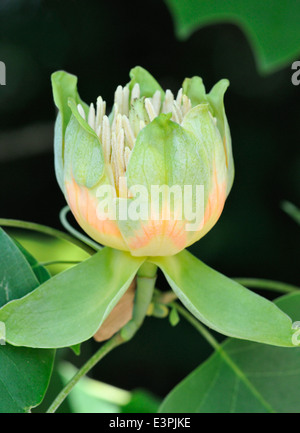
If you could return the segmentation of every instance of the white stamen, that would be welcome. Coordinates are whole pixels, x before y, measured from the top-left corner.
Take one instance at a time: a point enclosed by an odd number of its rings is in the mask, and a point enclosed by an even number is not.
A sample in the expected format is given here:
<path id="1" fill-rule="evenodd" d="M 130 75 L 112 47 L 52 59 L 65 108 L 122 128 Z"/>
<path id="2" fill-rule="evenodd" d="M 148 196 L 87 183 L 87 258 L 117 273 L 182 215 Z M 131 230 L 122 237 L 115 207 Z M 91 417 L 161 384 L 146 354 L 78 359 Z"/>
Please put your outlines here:
<path id="1" fill-rule="evenodd" d="M 77 107 L 79 113 L 84 120 L 86 120 L 86 118 L 84 110 L 81 104 L 78 104 Z"/>
<path id="2" fill-rule="evenodd" d="M 119 134 L 122 128 L 122 116 L 119 112 L 116 117 L 115 128 L 115 130 L 117 135 Z"/>
<path id="3" fill-rule="evenodd" d="M 183 105 L 182 109 L 183 115 L 184 117 L 187 113 L 192 107 L 190 99 L 184 94 L 182 100 L 183 98 Z"/>
<path id="4" fill-rule="evenodd" d="M 109 121 L 108 116 L 105 115 L 103 118 L 102 129 L 102 141 L 105 159 L 108 163 L 110 162 L 111 150 L 111 134 L 110 125 Z"/>
<path id="5" fill-rule="evenodd" d="M 134 147 L 135 137 L 130 124 L 128 117 L 127 118 L 124 114 L 122 120 L 122 125 L 124 129 L 125 134 L 128 144 L 131 150 Z"/>
<path id="6" fill-rule="evenodd" d="M 153 106 L 150 98 L 146 98 L 145 101 L 145 107 L 151 123 L 156 116 L 156 113 L 154 108 Z"/>
<path id="7" fill-rule="evenodd" d="M 168 113 L 172 112 L 172 108 L 174 100 L 174 96 L 172 92 L 168 89 L 166 91 L 165 98 L 162 111 L 164 113 Z"/>
<path id="8" fill-rule="evenodd" d="M 134 99 L 138 99 L 140 96 L 140 87 L 138 83 L 136 83 L 133 88 L 132 90 L 131 97 L 131 103 L 133 103 Z"/>
<path id="9" fill-rule="evenodd" d="M 128 116 L 129 112 L 129 89 L 128 87 L 124 87 L 123 90 L 123 96 L 122 113 Z"/>
<path id="10" fill-rule="evenodd" d="M 112 126 L 112 130 L 115 130 L 116 126 L 116 120 L 119 112 L 119 108 L 117 103 L 115 103 L 113 109 L 113 117 Z"/>
<path id="11" fill-rule="evenodd" d="M 112 153 L 111 154 L 111 163 L 114 176 L 116 185 L 117 185 L 118 188 L 119 178 L 119 177 L 117 161 L 116 155 L 117 149 L 117 141 L 115 131 L 112 131 L 111 138 Z"/>
<path id="12" fill-rule="evenodd" d="M 158 89 L 151 98 L 143 98 L 141 101 L 147 114 L 143 120 L 139 119 L 136 112 L 131 119 L 129 99 L 130 92 L 128 87 L 118 86 L 115 92 L 115 99 L 111 121 L 105 113 L 106 109 L 106 103 L 100 95 L 97 99 L 96 109 L 91 103 L 88 114 L 88 123 L 94 130 L 102 143 L 104 156 L 107 166 L 107 173 L 111 183 L 116 189 L 115 193 L 122 197 L 131 197 L 129 193 L 120 180 L 120 177 L 124 177 L 135 143 L 138 132 L 148 124 L 148 116 L 151 123 L 161 112 L 166 113 L 172 113 L 172 120 L 180 124 L 183 118 L 192 107 L 191 101 L 187 96 L 183 94 L 182 87 L 178 92 L 175 100 L 173 94 L 168 88 L 163 105 L 161 101 L 161 93 Z M 132 89 L 130 101 L 132 103 L 135 99 L 140 98 L 140 85 L 136 83 Z M 86 120 L 85 112 L 81 104 L 78 104 L 77 109 L 82 118 Z M 216 124 L 217 119 L 211 116 Z"/>
<path id="13" fill-rule="evenodd" d="M 115 93 L 115 102 L 118 106 L 118 108 L 121 112 L 122 108 L 123 94 L 123 89 L 121 85 L 119 85 L 116 90 Z"/>
<path id="14" fill-rule="evenodd" d="M 176 103 L 177 103 L 179 107 L 181 107 L 182 95 L 183 90 L 181 87 L 180 90 L 178 92 L 176 99 Z"/>
<path id="15" fill-rule="evenodd" d="M 96 132 L 96 133 L 100 140 L 101 140 L 101 125 L 99 125 L 95 132 Z"/>
<path id="16" fill-rule="evenodd" d="M 125 165 L 125 169 L 127 169 L 127 168 L 131 154 L 131 149 L 130 151 L 129 147 L 125 147 L 124 156 Z"/>
<path id="17" fill-rule="evenodd" d="M 179 107 L 178 106 L 176 101 L 174 101 L 172 109 L 173 117 L 172 115 L 172 120 L 174 120 L 178 123 L 181 123 L 182 119 L 182 113 Z"/>
<path id="18" fill-rule="evenodd" d="M 120 176 L 124 176 L 125 167 L 124 154 L 124 149 L 125 151 L 124 144 L 124 131 L 125 130 L 121 129 L 117 136 L 117 147 L 116 152 L 118 167 L 118 171 Z"/>
<path id="19" fill-rule="evenodd" d="M 156 115 L 158 115 L 160 111 L 161 103 L 161 93 L 158 89 L 154 94 L 152 98 L 152 104 L 154 108 Z"/>
<path id="20" fill-rule="evenodd" d="M 97 105 L 96 120 L 95 124 L 96 130 L 102 123 L 103 117 L 105 114 L 106 106 L 106 102 L 104 101 L 103 100 L 101 96 L 100 95 L 97 99 Z"/>
<path id="21" fill-rule="evenodd" d="M 88 116 L 88 123 L 93 130 L 95 127 L 95 110 L 93 102 L 92 104 L 91 102 Z"/>

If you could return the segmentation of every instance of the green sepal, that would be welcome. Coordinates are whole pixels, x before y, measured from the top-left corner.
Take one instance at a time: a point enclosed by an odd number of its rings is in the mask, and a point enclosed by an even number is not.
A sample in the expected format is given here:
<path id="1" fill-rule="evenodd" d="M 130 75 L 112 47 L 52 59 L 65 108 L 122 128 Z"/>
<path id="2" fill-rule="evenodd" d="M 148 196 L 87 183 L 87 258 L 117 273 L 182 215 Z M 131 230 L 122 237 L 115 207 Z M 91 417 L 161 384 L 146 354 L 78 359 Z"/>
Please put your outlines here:
<path id="1" fill-rule="evenodd" d="M 173 307 L 170 312 L 169 317 L 169 322 L 171 326 L 175 327 L 180 321 L 180 317 L 175 307 Z"/>
<path id="2" fill-rule="evenodd" d="M 233 337 L 283 347 L 295 347 L 292 341 L 293 333 L 291 319 L 273 303 L 249 290 L 209 267 L 191 254 L 186 249 L 175 256 L 151 258 L 152 262 L 161 268 L 173 290 L 185 306 L 197 319 L 218 332 Z"/>
<path id="3" fill-rule="evenodd" d="M 42 348 L 71 347 L 92 337 L 128 288 L 145 258 L 134 258 L 128 253 L 106 247 L 85 261 L 55 276 L 22 298 L 8 303 L 0 309 L 0 320 L 6 324 L 6 341 L 11 345 Z"/>

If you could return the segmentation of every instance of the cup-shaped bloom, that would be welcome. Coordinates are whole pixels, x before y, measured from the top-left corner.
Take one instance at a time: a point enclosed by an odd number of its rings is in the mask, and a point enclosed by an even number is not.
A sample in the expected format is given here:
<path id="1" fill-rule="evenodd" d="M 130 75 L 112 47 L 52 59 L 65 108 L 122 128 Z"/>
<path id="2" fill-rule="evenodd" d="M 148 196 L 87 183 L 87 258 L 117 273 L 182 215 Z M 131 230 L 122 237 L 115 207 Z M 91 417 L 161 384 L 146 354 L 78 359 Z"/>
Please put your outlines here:
<path id="1" fill-rule="evenodd" d="M 223 102 L 224 94 L 228 86 L 228 80 L 220 80 L 207 95 L 201 77 L 186 78 L 176 97 L 170 90 L 164 91 L 152 76 L 141 67 L 136 67 L 130 73 L 131 80 L 125 87 L 117 86 L 112 112 L 107 117 L 105 101 L 99 96 L 96 105 L 86 105 L 80 98 L 77 91 L 77 78 L 62 71 L 52 74 L 54 99 L 59 111 L 55 128 L 55 165 L 58 182 L 77 221 L 87 234 L 99 243 L 115 248 L 128 251 L 134 256 L 156 256 L 173 255 L 200 239 L 212 228 L 219 218 L 232 185 L 234 173 L 230 133 Z"/>

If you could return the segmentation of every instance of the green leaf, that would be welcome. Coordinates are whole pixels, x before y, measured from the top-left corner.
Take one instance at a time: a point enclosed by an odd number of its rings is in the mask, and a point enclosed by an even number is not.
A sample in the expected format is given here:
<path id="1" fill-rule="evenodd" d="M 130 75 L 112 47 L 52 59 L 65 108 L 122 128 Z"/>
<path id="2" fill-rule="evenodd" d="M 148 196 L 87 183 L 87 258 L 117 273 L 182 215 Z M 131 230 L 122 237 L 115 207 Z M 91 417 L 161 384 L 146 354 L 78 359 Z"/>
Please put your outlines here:
<path id="1" fill-rule="evenodd" d="M 237 338 L 259 342 L 278 346 L 293 347 L 292 338 L 293 333 L 291 319 L 273 303 L 249 290 L 207 266 L 187 251 L 185 250 L 174 256 L 168 257 L 161 257 L 150 259 L 162 269 L 170 285 L 178 297 L 186 307 L 197 318 L 211 328 L 223 334 Z"/>
<path id="2" fill-rule="evenodd" d="M 164 92 L 160 85 L 150 73 L 146 70 L 139 66 L 134 67 L 136 68 L 131 69 L 130 74 L 131 81 L 129 82 L 129 88 L 131 92 L 136 83 L 138 83 L 140 87 L 141 96 L 148 97 L 152 97 L 154 93 L 158 90 L 161 92 L 162 101 L 164 97 Z"/>
<path id="3" fill-rule="evenodd" d="M 145 258 L 133 258 L 130 254 L 109 248 L 104 248 L 86 261 L 52 278 L 28 295 L 3 307 L 0 311 L 0 320 L 6 323 L 6 335 L 7 341 L 14 345 L 45 348 L 50 348 L 72 346 L 88 339 L 94 334 L 128 288 L 140 266 Z"/>
<path id="4" fill-rule="evenodd" d="M 0 228 L 0 307 L 1 307 L 11 300 L 17 299 L 22 297 L 36 288 L 40 284 L 29 264 L 19 249 L 9 236 L 5 232 L 4 230 Z"/>
<path id="5" fill-rule="evenodd" d="M 41 403 L 48 386 L 52 370 L 54 355 L 54 350 L 35 349 L 19 347 L 15 347 L 8 345 L 0 346 L 0 413 L 9 413 L 28 412 L 31 408 L 36 406 Z"/>
<path id="6" fill-rule="evenodd" d="M 166 398 L 160 408 L 160 412 L 165 413 L 254 413 L 267 413 L 271 412 L 286 413 L 300 412 L 299 390 L 300 386 L 300 349 L 291 350 L 232 339 L 228 339 L 215 353 L 174 388 Z M 285 296 L 277 300 L 276 304 L 295 320 L 300 309 L 300 293 Z"/>
<path id="7" fill-rule="evenodd" d="M 42 400 L 47 388 L 51 374 L 54 357 L 54 350 L 36 350 L 25 348 L 17 348 L 6 344 L 0 346 L 0 413 L 9 413 L 26 412 L 40 403 Z M 36 288 L 39 283 L 37 278 L 30 265 L 36 260 L 19 244 L 19 249 L 15 242 L 0 228 L 0 306 L 4 305 L 8 302 L 26 295 Z M 0 322 L 2 330 L 6 332 L 4 325 Z M 38 276 L 46 276 L 41 271 Z"/>
<path id="8" fill-rule="evenodd" d="M 223 22 L 235 23 L 243 30 L 253 48 L 257 63 L 260 70 L 268 73 L 289 64 L 300 52 L 300 30 L 299 25 L 300 3 L 296 1 L 290 0 L 284 2 L 277 0 L 271 0 L 263 2 L 260 0 L 254 0 L 250 1 L 240 0 L 222 1 L 224 0 L 188 0 L 184 1 L 178 0 L 165 0 L 170 10 L 174 20 L 177 35 L 180 39 L 184 39 L 188 37 L 195 31 L 208 25 Z"/>

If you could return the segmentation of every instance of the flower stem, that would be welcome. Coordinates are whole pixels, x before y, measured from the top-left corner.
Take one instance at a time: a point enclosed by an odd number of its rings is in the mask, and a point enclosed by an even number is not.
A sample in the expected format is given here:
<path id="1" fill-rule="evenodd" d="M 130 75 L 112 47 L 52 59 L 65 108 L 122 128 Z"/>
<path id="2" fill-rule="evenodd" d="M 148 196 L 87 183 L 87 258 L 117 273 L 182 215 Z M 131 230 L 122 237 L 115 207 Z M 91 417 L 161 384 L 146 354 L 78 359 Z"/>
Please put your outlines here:
<path id="1" fill-rule="evenodd" d="M 173 302 L 169 304 L 170 306 L 175 308 L 195 329 L 199 331 L 201 334 L 214 349 L 218 351 L 220 350 L 220 345 L 218 342 L 208 330 L 191 314 L 183 307 L 181 305 L 176 302 Z"/>
<path id="2" fill-rule="evenodd" d="M 135 296 L 134 306 L 132 319 L 125 325 L 121 331 L 122 337 L 126 340 L 132 338 L 132 334 L 134 335 L 141 326 L 142 325 L 147 313 L 149 305 L 153 297 L 156 279 L 157 266 L 149 262 L 145 262 L 141 267 L 138 272 L 136 281 L 137 285 Z"/>
<path id="3" fill-rule="evenodd" d="M 54 261 L 40 262 L 37 264 L 40 266 L 45 266 L 43 267 L 54 265 L 62 264 L 71 265 L 75 265 L 81 263 L 81 261 L 75 260 L 77 261 L 60 260 L 52 260 Z M 35 267 L 34 265 L 33 267 Z"/>
<path id="4" fill-rule="evenodd" d="M 141 267 L 137 274 L 137 285 L 135 301 L 132 320 L 131 320 L 114 336 L 103 345 L 101 347 L 84 365 L 67 384 L 55 399 L 46 413 L 54 413 L 81 378 L 85 375 L 102 359 L 115 348 L 132 339 L 135 334 L 142 325 L 148 309 L 148 307 L 152 299 L 156 280 L 157 267 L 146 261 Z"/>
<path id="5" fill-rule="evenodd" d="M 7 219 L 0 218 L 0 226 L 19 228 L 27 230 L 35 231 L 41 233 L 70 242 L 79 247 L 91 255 L 95 253 L 95 248 L 87 245 L 86 243 L 68 234 L 52 228 L 50 227 L 35 223 L 24 221 L 19 220 Z"/>
<path id="6" fill-rule="evenodd" d="M 80 379 L 84 376 L 102 359 L 110 352 L 115 348 L 126 342 L 121 336 L 120 333 L 118 333 L 104 344 L 101 347 L 82 367 L 67 384 L 55 399 L 47 411 L 47 413 L 55 413 L 58 408 L 66 398 Z"/>
<path id="7" fill-rule="evenodd" d="M 264 279 L 246 278 L 233 278 L 233 280 L 246 287 L 260 289 L 273 291 L 280 292 L 291 293 L 295 292 L 300 291 L 300 287 L 286 283 L 282 282 Z"/>
<path id="8" fill-rule="evenodd" d="M 70 210 L 69 206 L 65 206 L 60 212 L 59 217 L 62 224 L 67 231 L 73 236 L 80 241 L 81 241 L 95 250 L 101 250 L 103 247 L 99 244 L 93 241 L 93 240 L 81 233 L 77 230 L 71 226 L 67 219 L 67 214 Z"/>

